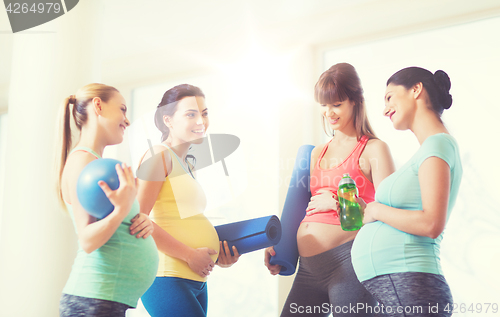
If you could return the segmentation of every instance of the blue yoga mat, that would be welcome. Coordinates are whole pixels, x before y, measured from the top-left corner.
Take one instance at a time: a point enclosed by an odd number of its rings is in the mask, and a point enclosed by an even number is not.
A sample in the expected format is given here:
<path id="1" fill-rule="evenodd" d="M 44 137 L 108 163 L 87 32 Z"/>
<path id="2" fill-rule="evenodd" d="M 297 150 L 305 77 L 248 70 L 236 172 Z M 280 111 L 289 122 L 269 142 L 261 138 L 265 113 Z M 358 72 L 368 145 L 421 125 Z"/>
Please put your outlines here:
<path id="1" fill-rule="evenodd" d="M 291 178 L 281 217 L 282 233 L 282 237 L 280 241 L 274 248 L 276 255 L 271 258 L 270 263 L 274 265 L 278 264 L 282 266 L 281 270 L 279 274 L 285 276 L 294 274 L 299 256 L 296 237 L 298 228 L 306 213 L 306 209 L 310 200 L 311 196 L 309 185 L 310 181 L 310 162 L 311 152 L 314 146 L 310 145 L 304 145 L 299 148 Z"/>
<path id="2" fill-rule="evenodd" d="M 219 236 L 219 241 L 227 241 L 232 255 L 233 255 L 232 246 L 236 247 L 239 254 L 242 254 L 275 245 L 280 241 L 282 234 L 282 229 L 280 221 L 278 217 L 274 215 L 242 221 L 216 226 L 215 228 Z"/>

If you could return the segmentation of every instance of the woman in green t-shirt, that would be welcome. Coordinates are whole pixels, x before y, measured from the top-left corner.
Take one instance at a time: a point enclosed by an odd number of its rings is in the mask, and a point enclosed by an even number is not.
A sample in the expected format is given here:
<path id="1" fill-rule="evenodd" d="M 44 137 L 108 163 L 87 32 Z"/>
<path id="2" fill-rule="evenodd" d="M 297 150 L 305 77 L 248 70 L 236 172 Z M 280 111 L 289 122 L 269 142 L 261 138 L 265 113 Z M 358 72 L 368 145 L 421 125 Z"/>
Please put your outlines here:
<path id="1" fill-rule="evenodd" d="M 438 70 L 433 75 L 430 71 L 417 67 L 408 67 L 397 72 L 387 81 L 384 115 L 388 116 L 397 130 L 412 130 L 421 146 L 411 159 L 399 169 L 381 182 L 376 193 L 375 201 L 366 205 L 364 212 L 364 225 L 356 237 L 352 250 L 352 261 L 357 277 L 380 303 L 376 309 L 391 316 L 451 316 L 453 298 L 440 266 L 439 250 L 444 228 L 456 200 L 462 175 L 461 161 L 456 140 L 451 136 L 440 118 L 444 109 L 449 109 L 453 101 L 449 91 L 451 85 L 449 77 L 444 71 Z"/>
<path id="2" fill-rule="evenodd" d="M 130 167 L 123 163 L 115 166 L 120 182 L 119 189 L 111 190 L 105 182 L 100 181 L 99 185 L 115 208 L 109 215 L 102 219 L 98 219 L 88 214 L 81 205 L 77 195 L 76 184 L 82 170 L 87 164 L 101 157 L 106 146 L 121 143 L 126 127 L 130 125 L 126 115 L 127 108 L 123 97 L 115 88 L 101 84 L 90 84 L 81 88 L 76 94 L 65 99 L 62 110 L 58 188 L 58 196 L 72 218 L 78 237 L 78 250 L 70 276 L 64 288 L 60 303 L 60 316 L 125 316 L 126 309 L 137 306 L 138 300 L 154 281 L 158 260 L 155 242 L 151 236 L 153 225 L 148 216 L 139 212 L 139 205 L 136 199 L 137 183 Z M 79 130 L 79 140 L 76 146 L 72 149 L 71 120 Z"/>

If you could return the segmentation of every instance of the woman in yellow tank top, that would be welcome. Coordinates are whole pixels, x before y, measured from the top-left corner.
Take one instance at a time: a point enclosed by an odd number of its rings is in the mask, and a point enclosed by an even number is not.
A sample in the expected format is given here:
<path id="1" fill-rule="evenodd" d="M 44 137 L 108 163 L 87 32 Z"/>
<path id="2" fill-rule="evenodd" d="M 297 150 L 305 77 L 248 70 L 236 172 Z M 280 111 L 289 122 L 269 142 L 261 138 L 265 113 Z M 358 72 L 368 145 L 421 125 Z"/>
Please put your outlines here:
<path id="1" fill-rule="evenodd" d="M 187 158 L 193 157 L 187 154 L 191 145 L 201 143 L 209 124 L 208 113 L 203 92 L 197 87 L 185 84 L 171 88 L 165 93 L 157 109 L 155 116 L 155 124 L 162 133 L 162 142 L 145 153 L 137 172 L 139 180 L 138 200 L 141 206 L 141 212 L 148 214 L 154 222 L 153 237 L 158 247 L 160 259 L 158 272 L 154 283 L 141 299 L 151 317 L 164 316 L 206 316 L 208 303 L 206 281 L 215 264 L 226 268 L 238 260 L 239 254 L 233 246 L 234 257 L 231 254 L 226 241 L 224 249 L 213 226 L 203 214 L 206 204 L 206 197 L 201 187 L 197 182 L 193 164 L 187 163 Z"/>

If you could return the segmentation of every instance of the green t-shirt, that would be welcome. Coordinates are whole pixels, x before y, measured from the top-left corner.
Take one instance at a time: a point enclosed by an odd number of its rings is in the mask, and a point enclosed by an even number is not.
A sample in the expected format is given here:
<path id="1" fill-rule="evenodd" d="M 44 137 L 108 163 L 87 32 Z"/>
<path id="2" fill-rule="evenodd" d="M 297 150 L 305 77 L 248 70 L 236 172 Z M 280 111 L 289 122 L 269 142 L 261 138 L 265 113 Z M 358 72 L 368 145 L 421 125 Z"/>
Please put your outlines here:
<path id="1" fill-rule="evenodd" d="M 155 242 L 151 236 L 145 239 L 136 237 L 130 234 L 129 228 L 131 224 L 131 220 L 139 211 L 139 204 L 136 200 L 127 216 L 109 240 L 98 249 L 88 254 L 79 246 L 70 276 L 62 292 L 67 294 L 112 301 L 126 304 L 132 307 L 136 307 L 138 300 L 152 284 L 155 278 L 158 266 L 158 253 Z M 73 213 L 70 205 L 67 206 L 74 223 Z"/>
<path id="2" fill-rule="evenodd" d="M 130 234 L 131 219 L 140 212 L 139 202 L 135 200 L 128 214 L 108 241 L 98 249 L 88 254 L 79 246 L 70 276 L 64 288 L 62 293 L 78 296 L 113 301 L 136 307 L 139 299 L 153 283 L 157 271 L 159 259 L 156 244 L 151 236 L 145 239 Z M 77 147 L 72 152 L 80 150 L 88 152 L 100 159 L 101 157 L 91 149 L 86 147 Z M 76 230 L 77 230 L 71 205 L 66 203 L 67 208 Z"/>
<path id="3" fill-rule="evenodd" d="M 442 274 L 439 256 L 442 233 L 437 239 L 409 234 L 394 228 L 380 221 L 376 221 L 363 226 L 356 237 L 351 251 L 353 267 L 359 280 L 364 281 L 380 275 L 404 272 L 420 272 L 438 274 Z M 451 173 L 451 185 L 446 222 L 456 201 L 462 175 L 462 168 L 457 144 L 454 138 L 448 134 L 440 133 L 427 138 L 416 153 L 405 165 L 382 181 L 377 189 L 375 200 L 380 203 L 396 208 L 408 210 L 422 210 L 422 203 L 418 171 L 421 164 L 429 157 L 439 157 L 449 165 Z"/>

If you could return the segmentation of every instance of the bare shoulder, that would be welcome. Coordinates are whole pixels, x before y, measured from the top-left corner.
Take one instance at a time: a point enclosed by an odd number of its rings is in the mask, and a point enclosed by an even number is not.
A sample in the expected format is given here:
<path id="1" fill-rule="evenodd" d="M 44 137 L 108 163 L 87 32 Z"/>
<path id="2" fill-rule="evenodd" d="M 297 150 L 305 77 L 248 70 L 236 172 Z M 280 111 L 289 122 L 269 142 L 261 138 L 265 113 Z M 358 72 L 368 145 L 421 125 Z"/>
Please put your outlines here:
<path id="1" fill-rule="evenodd" d="M 316 146 L 315 146 L 311 152 L 310 163 L 311 163 L 311 167 L 315 165 L 320 155 L 322 150 L 326 145 L 328 143 L 323 143 L 323 144 Z"/>
<path id="2" fill-rule="evenodd" d="M 61 188 L 65 201 L 70 202 L 71 204 L 70 193 L 71 189 L 75 189 L 77 181 L 82 171 L 86 165 L 95 160 L 97 160 L 95 156 L 85 151 L 77 151 L 69 155 L 65 163 L 61 179 Z"/>
<path id="3" fill-rule="evenodd" d="M 154 162 L 154 164 L 163 164 L 163 159 L 167 163 L 171 162 L 171 157 L 170 153 L 167 149 L 167 148 L 161 145 L 154 145 L 153 147 L 148 149 L 144 155 L 141 161 L 141 165 L 146 161 Z"/>
<path id="4" fill-rule="evenodd" d="M 315 158 L 319 157 L 320 154 L 322 150 L 326 145 L 328 143 L 323 143 L 323 144 L 316 146 L 315 146 L 311 152 L 311 158 Z"/>
<path id="5" fill-rule="evenodd" d="M 390 155 L 390 150 L 387 144 L 383 141 L 379 139 L 369 139 L 365 148 L 365 152 L 371 157 L 377 157 Z"/>
<path id="6" fill-rule="evenodd" d="M 329 143 L 324 143 L 320 145 L 314 147 L 311 153 L 312 157 L 314 154 L 315 156 L 319 156 L 319 155 L 324 147 Z"/>
<path id="7" fill-rule="evenodd" d="M 383 141 L 379 139 L 372 139 L 368 141 L 365 150 L 366 154 L 365 159 L 367 158 L 372 170 L 373 183 L 377 189 L 379 183 L 386 177 L 393 173 L 395 170 L 393 159 L 388 145 Z"/>
<path id="8" fill-rule="evenodd" d="M 139 180 L 150 181 L 164 181 L 165 177 L 170 173 L 172 166 L 172 160 L 170 152 L 166 147 L 160 145 L 156 145 L 151 148 L 147 150 L 142 159 L 136 173 Z"/>
<path id="9" fill-rule="evenodd" d="M 77 178 L 85 166 L 96 159 L 94 155 L 88 152 L 84 151 L 77 151 L 68 156 L 66 161 L 63 173 L 63 178 L 73 178 L 75 175 Z"/>

